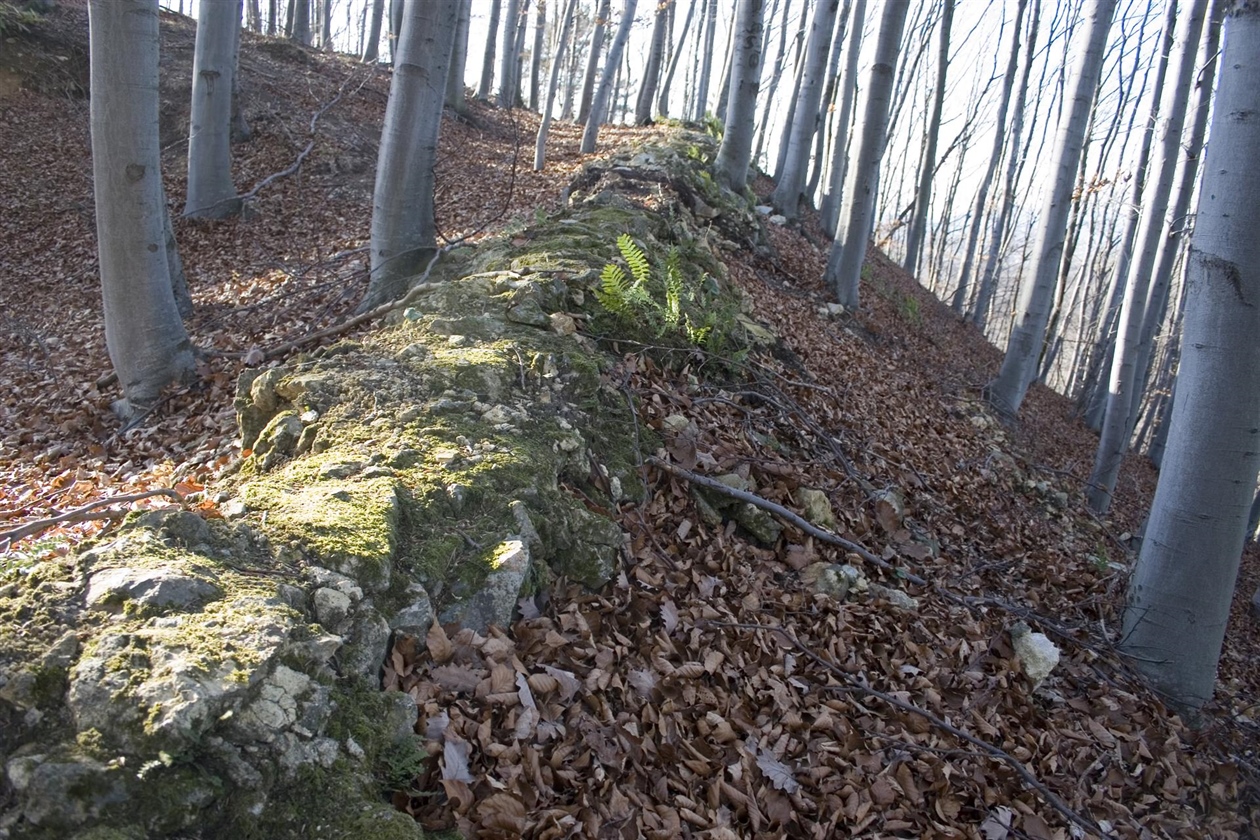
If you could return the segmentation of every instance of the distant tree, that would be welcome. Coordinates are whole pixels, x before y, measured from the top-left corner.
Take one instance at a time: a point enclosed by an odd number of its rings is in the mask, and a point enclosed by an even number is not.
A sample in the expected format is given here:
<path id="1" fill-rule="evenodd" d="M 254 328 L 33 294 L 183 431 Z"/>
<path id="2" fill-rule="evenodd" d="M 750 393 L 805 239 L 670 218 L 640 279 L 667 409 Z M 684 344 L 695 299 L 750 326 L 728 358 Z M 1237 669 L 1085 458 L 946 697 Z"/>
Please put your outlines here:
<path id="1" fill-rule="evenodd" d="M 578 107 L 576 121 L 581 124 L 585 124 L 589 117 L 598 75 L 600 57 L 603 51 L 607 27 L 611 12 L 611 0 L 600 0 L 596 10 L 594 25 L 591 34 L 591 45 L 587 59 L 587 65 Z"/>
<path id="2" fill-rule="evenodd" d="M 786 218 L 795 219 L 799 212 L 800 199 L 803 191 L 813 135 L 818 129 L 818 112 L 824 86 L 831 39 L 841 0 L 819 0 L 811 22 L 801 83 L 796 94 L 797 100 L 788 132 L 787 149 L 772 201 Z"/>
<path id="3" fill-rule="evenodd" d="M 736 13 L 734 53 L 732 60 L 731 102 L 727 109 L 723 138 L 715 162 L 715 170 L 718 180 L 734 192 L 741 193 L 746 189 L 753 141 L 755 116 L 762 64 L 764 0 L 740 0 Z"/>
<path id="4" fill-rule="evenodd" d="M 534 171 L 541 171 L 545 164 L 545 148 L 552 117 L 552 111 L 562 69 L 562 62 L 558 59 L 565 54 L 570 32 L 572 28 L 577 0 L 568 0 L 562 13 L 561 28 L 556 49 L 556 56 L 552 64 L 545 102 L 542 108 L 540 125 L 536 140 L 534 163 Z"/>
<path id="5" fill-rule="evenodd" d="M 312 42 L 311 17 L 311 0 L 291 0 L 292 24 L 290 37 L 294 41 L 304 46 L 311 46 Z"/>
<path id="6" fill-rule="evenodd" d="M 231 176 L 231 125 L 233 89 L 241 7 L 241 0 L 200 0 L 194 58 L 187 167 L 187 191 L 184 215 L 193 218 L 218 219 L 239 213 L 240 204 Z"/>
<path id="7" fill-rule="evenodd" d="M 436 228 L 434 216 L 434 167 L 451 52 L 459 13 L 459 0 L 406 0 L 378 158 L 371 227 L 371 275 L 367 293 L 359 309 L 365 310 L 399 297 L 405 291 L 407 280 L 418 272 L 436 251 Z"/>
<path id="8" fill-rule="evenodd" d="M 540 77 L 543 58 L 545 35 L 547 24 L 547 0 L 537 0 L 535 11 L 534 37 L 531 60 L 529 105 L 533 110 L 540 110 Z M 558 51 L 553 58 L 553 63 L 559 63 L 561 55 Z"/>
<path id="9" fill-rule="evenodd" d="M 497 103 L 500 107 L 508 108 L 516 105 L 515 96 L 517 88 L 516 76 L 518 51 L 516 35 L 521 16 L 521 0 L 508 0 L 505 8 L 503 38 L 500 46 L 499 71 L 499 85 Z"/>
<path id="10" fill-rule="evenodd" d="M 1004 361 L 997 377 L 986 389 L 988 401 L 1003 414 L 1016 415 L 1037 371 L 1060 271 L 1069 216 L 1076 186 L 1082 148 L 1104 59 L 1104 50 L 1117 0 L 1089 0 L 1086 7 L 1087 20 L 1079 35 L 1066 92 L 1066 112 L 1062 116 L 1047 171 L 1052 173 L 1053 182 L 1046 191 L 1041 211 L 1037 216 L 1034 237 L 1034 264 L 1020 288 L 1015 322 L 1008 340 Z"/>
<path id="11" fill-rule="evenodd" d="M 665 0 L 656 4 L 652 36 L 648 56 L 635 107 L 635 124 L 641 126 L 651 124 L 653 103 L 661 74 L 662 59 L 665 49 L 665 39 L 669 18 L 669 11 L 672 7 L 674 0 Z"/>
<path id="12" fill-rule="evenodd" d="M 683 49 L 696 6 L 702 0 L 690 0 L 684 21 L 675 41 L 673 52 L 671 56 L 662 82 L 659 86 L 657 101 L 657 113 L 662 116 L 667 116 L 669 112 L 669 99 L 676 71 L 683 54 Z M 677 0 L 672 0 L 671 11 L 676 10 Z"/>
<path id="13" fill-rule="evenodd" d="M 468 111 L 466 99 L 465 74 L 471 17 L 471 0 L 460 0 L 459 14 L 446 86 L 445 104 L 458 115 L 464 116 Z"/>
<path id="14" fill-rule="evenodd" d="M 633 22 L 637 0 L 625 0 L 621 21 L 610 45 L 602 77 L 598 88 L 594 96 L 586 122 L 580 149 L 581 153 L 588 154 L 595 150 L 599 127 L 604 116 L 608 112 L 614 91 L 614 80 Z"/>
<path id="15" fill-rule="evenodd" d="M 494 63 L 496 55 L 496 41 L 500 22 L 501 0 L 490 0 L 487 40 L 483 54 L 482 70 L 476 96 L 478 100 L 487 101 L 493 88 L 494 76 Z"/>
<path id="16" fill-rule="evenodd" d="M 829 254 L 825 279 L 843 306 L 853 309 L 859 305 L 859 281 L 866 250 L 873 229 L 874 207 L 880 165 L 886 138 L 890 102 L 901 38 L 908 9 L 908 3 L 891 0 L 883 8 L 876 49 L 867 88 L 863 119 L 854 136 L 858 146 L 856 160 L 846 185 L 839 226 Z"/>
<path id="17" fill-rule="evenodd" d="M 1211 698 L 1260 464 L 1256 418 L 1260 416 L 1260 259 L 1260 203 L 1255 200 L 1260 191 L 1260 120 L 1245 115 L 1260 114 L 1260 4 L 1236 0 L 1226 21 L 1219 83 L 1189 259 L 1182 357 L 1166 451 L 1142 547 L 1129 586 L 1120 649 L 1177 708 L 1198 710 Z"/>
<path id="18" fill-rule="evenodd" d="M 917 190 L 907 237 L 906 251 L 903 266 L 907 272 L 916 273 L 931 208 L 932 189 L 937 167 L 937 151 L 941 121 L 947 85 L 947 72 L 950 60 L 950 42 L 955 0 L 943 0 L 943 7 L 938 36 L 938 51 L 937 74 L 931 115 L 925 130 Z"/>
<path id="19" fill-rule="evenodd" d="M 712 73 L 712 62 L 718 9 L 717 0 L 708 0 L 708 12 L 704 21 L 703 38 L 703 46 L 697 57 L 700 64 L 696 72 L 697 83 L 692 118 L 697 121 L 703 120 L 707 112 L 709 86 Z"/>
<path id="20" fill-rule="evenodd" d="M 372 3 L 370 13 L 368 30 L 366 34 L 362 56 L 363 63 L 377 63 L 379 55 L 379 45 L 386 0 L 371 0 Z"/>
<path id="21" fill-rule="evenodd" d="M 1159 124 L 1157 142 L 1153 148 L 1151 175 L 1143 195 L 1141 220 L 1122 305 L 1112 364 L 1106 412 L 1094 466 L 1087 484 L 1086 493 L 1091 509 L 1103 515 L 1109 508 L 1122 459 L 1127 449 L 1132 427 L 1130 411 L 1134 403 L 1132 391 L 1136 384 L 1136 365 L 1143 318 L 1158 248 L 1164 237 L 1167 211 L 1178 161 L 1185 118 L 1196 66 L 1197 49 L 1207 7 L 1207 0 L 1192 0 L 1178 26 L 1175 51 L 1178 57 L 1169 63 L 1173 73 L 1164 90 L 1165 101 L 1158 106 Z"/>
<path id="22" fill-rule="evenodd" d="M 848 42 L 845 48 L 844 69 L 839 82 L 838 105 L 833 126 L 832 154 L 828 184 L 820 205 L 820 223 L 825 231 L 835 231 L 839 220 L 840 203 L 847 175 L 850 127 L 858 73 L 858 64 L 866 14 L 866 0 L 855 0 L 849 27 Z"/>
<path id="23" fill-rule="evenodd" d="M 124 419 L 153 405 L 165 386 L 192 376 L 194 365 L 193 350 L 177 309 L 167 257 L 158 123 L 159 11 L 157 0 L 90 0 L 90 119 L 98 251 L 107 349 L 125 396 L 113 406 Z"/>

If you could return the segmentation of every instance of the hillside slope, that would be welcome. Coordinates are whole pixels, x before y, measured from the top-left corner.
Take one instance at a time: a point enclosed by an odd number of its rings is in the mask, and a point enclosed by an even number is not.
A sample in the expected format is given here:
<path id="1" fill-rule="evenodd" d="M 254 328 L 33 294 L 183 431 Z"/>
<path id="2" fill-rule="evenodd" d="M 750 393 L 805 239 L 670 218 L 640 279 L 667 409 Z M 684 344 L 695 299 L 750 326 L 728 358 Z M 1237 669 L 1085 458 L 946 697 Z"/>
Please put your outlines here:
<path id="1" fill-rule="evenodd" d="M 1243 610 L 1258 581 L 1256 556 L 1249 550 L 1222 665 L 1220 698 L 1204 731 L 1190 732 L 1130 678 L 1107 646 L 1124 590 L 1124 532 L 1136 530 L 1155 483 L 1152 469 L 1134 458 L 1125 467 L 1112 521 L 1094 523 L 1078 493 L 1096 439 L 1071 418 L 1068 401 L 1042 388 L 1033 389 L 1016 429 L 996 424 L 977 396 L 999 360 L 996 352 L 873 249 L 861 313 L 823 314 L 821 239 L 770 226 L 770 250 L 753 251 L 713 230 L 710 240 L 755 313 L 784 337 L 777 359 L 753 357 L 720 379 L 706 376 L 718 362 L 698 352 L 672 367 L 644 360 L 630 344 L 607 379 L 638 398 L 640 424 L 662 436 L 665 461 L 700 473 L 739 475 L 763 498 L 802 511 L 807 489 L 822 490 L 837 518 L 836 530 L 930 585 L 867 568 L 872 578 L 916 596 L 914 613 L 885 598 L 845 601 L 819 584 L 829 565 L 854 557 L 790 528 L 772 541 L 709 513 L 685 479 L 648 469 L 649 501 L 615 511 L 633 539 L 619 581 L 602 594 L 562 588 L 516 623 L 511 637 L 455 637 L 464 663 L 517 661 L 529 680 L 550 735 L 527 744 L 513 739 L 523 708 L 494 692 L 470 691 L 439 669 L 440 637 L 425 649 L 396 649 L 390 683 L 417 698 L 425 735 L 451 726 L 467 745 L 468 782 L 441 778 L 440 744 L 415 797 L 395 802 L 431 828 L 459 827 L 481 836 L 685 836 L 979 836 L 1072 836 L 1064 815 L 1006 764 L 921 715 L 888 704 L 864 686 L 925 710 L 1016 758 L 1079 815 L 1113 824 L 1119 836 L 1244 837 L 1257 822 L 1256 627 Z M 260 191 L 254 220 L 176 227 L 198 312 L 189 329 L 207 353 L 201 385 L 172 394 L 140 427 L 121 431 L 112 417 L 96 284 L 84 71 L 86 21 L 82 8 L 66 1 L 46 25 L 0 48 L 0 222 L 6 283 L 2 284 L 0 514 L 13 525 L 110 495 L 168 485 L 195 491 L 237 456 L 230 394 L 250 348 L 265 350 L 344 317 L 360 297 L 376 138 L 389 82 L 384 72 L 250 38 L 243 58 L 245 109 L 256 136 L 236 149 L 237 185 L 244 189 L 289 166 L 311 138 L 311 118 L 325 106 L 301 171 Z M 484 225 L 527 239 L 537 212 L 555 208 L 580 164 L 573 127 L 556 125 L 548 172 L 536 176 L 512 165 L 536 118 L 475 107 L 472 122 L 445 122 L 438 213 L 452 239 Z M 171 206 L 182 207 L 181 135 L 194 28 L 188 20 L 164 15 L 166 174 Z M 1014 660 L 1009 630 L 1021 618 L 1063 647 L 1063 664 L 1035 691 Z M 14 547 L 0 558 L 2 571 L 64 552 L 101 524 L 86 521 Z M 617 130 L 606 143 L 640 141 L 646 132 Z"/>

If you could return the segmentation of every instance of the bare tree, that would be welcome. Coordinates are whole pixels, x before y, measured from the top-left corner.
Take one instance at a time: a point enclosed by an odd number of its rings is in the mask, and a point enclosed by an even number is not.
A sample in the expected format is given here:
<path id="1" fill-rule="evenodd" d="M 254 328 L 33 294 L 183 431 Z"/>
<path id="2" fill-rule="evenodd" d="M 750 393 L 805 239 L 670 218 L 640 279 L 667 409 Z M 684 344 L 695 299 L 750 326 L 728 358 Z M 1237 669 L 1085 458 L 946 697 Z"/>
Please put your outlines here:
<path id="1" fill-rule="evenodd" d="M 598 89 L 595 94 L 585 126 L 580 149 L 583 154 L 589 154 L 595 150 L 599 127 L 604 116 L 608 111 L 614 90 L 614 79 L 632 26 L 637 0 L 625 0 L 621 21 L 610 46 L 603 73 Z"/>
<path id="2" fill-rule="evenodd" d="M 884 5 L 876 48 L 865 98 L 863 120 L 855 136 L 859 142 L 857 158 L 846 187 L 840 225 L 830 251 L 825 277 L 842 305 L 855 310 L 859 303 L 859 280 L 867 246 L 873 229 L 874 203 L 888 123 L 889 108 L 902 32 L 909 5 L 895 0 Z"/>
<path id="3" fill-rule="evenodd" d="M 1091 508 L 1098 513 L 1105 513 L 1109 508 L 1120 464 L 1127 449 L 1131 428 L 1130 414 L 1136 377 L 1135 370 L 1143 318 L 1158 247 L 1164 236 L 1165 220 L 1178 161 L 1181 138 L 1194 72 L 1198 45 L 1208 0 L 1193 0 L 1178 26 L 1176 42 L 1176 60 L 1169 63 L 1174 71 L 1164 91 L 1165 99 L 1159 106 L 1158 142 L 1153 149 L 1152 176 L 1143 195 L 1143 208 L 1135 252 L 1126 285 L 1112 365 L 1106 414 L 1094 465 L 1086 491 Z"/>
<path id="4" fill-rule="evenodd" d="M 657 112 L 662 116 L 668 115 L 669 109 L 669 99 L 676 71 L 683 54 L 683 46 L 686 41 L 690 26 L 697 3 L 703 0 L 690 0 L 681 30 L 675 42 L 673 53 L 671 57 L 662 83 L 659 87 L 657 102 Z M 677 0 L 671 0 L 671 11 L 677 8 Z"/>
<path id="5" fill-rule="evenodd" d="M 1260 120 L 1240 116 L 1260 113 L 1260 4 L 1236 1 L 1226 22 L 1220 79 L 1187 274 L 1188 287 L 1181 360 L 1167 449 L 1140 554 L 1130 581 L 1120 648 L 1166 698 L 1182 709 L 1198 710 L 1211 698 L 1260 462 L 1255 418 L 1260 417 L 1260 281 L 1260 201 L 1260 172 L 1254 165 L 1260 154 Z"/>
<path id="6" fill-rule="evenodd" d="M 231 133 L 232 99 L 241 6 L 240 0 L 200 0 L 194 61 L 187 170 L 187 190 L 184 214 L 192 218 L 215 219 L 227 217 L 239 211 L 240 205 L 231 175 Z"/>
<path id="7" fill-rule="evenodd" d="M 466 97 L 465 75 L 468 47 L 472 0 L 459 0 L 459 12 L 446 85 L 445 98 L 446 106 L 460 116 L 466 115 L 468 111 Z"/>
<path id="8" fill-rule="evenodd" d="M 157 0 L 92 0 L 89 4 L 91 100 L 90 117 L 98 251 L 107 349 L 125 396 L 113 406 L 124 419 L 151 406 L 167 384 L 190 377 L 195 367 L 191 345 L 177 309 L 167 258 L 158 125 L 159 10 Z"/>
<path id="9" fill-rule="evenodd" d="M 924 143 L 914 207 L 907 236 L 906 252 L 903 264 L 907 271 L 915 273 L 931 207 L 932 186 L 937 164 L 937 150 L 942 113 L 946 91 L 947 73 L 949 64 L 950 38 L 955 4 L 954 0 L 944 0 L 938 36 L 939 40 L 936 83 L 932 109 L 924 136 Z"/>
<path id="10" fill-rule="evenodd" d="M 371 227 L 371 276 L 361 311 L 397 298 L 405 289 L 407 279 L 415 274 L 436 250 L 436 227 L 434 219 L 434 167 L 451 52 L 459 13 L 459 0 L 406 0 L 378 158 Z"/>
<path id="11" fill-rule="evenodd" d="M 707 112 L 716 26 L 716 19 L 718 11 L 717 0 L 709 0 L 707 16 L 704 22 L 704 42 L 700 57 L 700 66 L 697 73 L 697 85 L 692 118 L 698 121 L 703 120 Z"/>
<path id="12" fill-rule="evenodd" d="M 556 49 L 556 57 L 553 61 L 547 91 L 546 101 L 542 109 L 540 124 L 536 140 L 534 163 L 534 171 L 541 171 L 545 165 L 545 148 L 550 125 L 552 120 L 552 110 L 562 69 L 562 63 L 559 59 L 565 52 L 572 27 L 577 0 L 568 0 L 561 17 L 561 29 Z"/>
<path id="13" fill-rule="evenodd" d="M 737 12 L 735 50 L 732 60 L 731 104 L 728 108 L 723 137 L 715 163 L 715 172 L 719 181 L 735 192 L 741 193 L 746 189 L 753 137 L 753 126 L 760 80 L 763 19 L 765 0 L 740 0 Z"/>
<path id="14" fill-rule="evenodd" d="M 538 0 L 535 9 L 534 38 L 531 59 L 530 86 L 529 102 L 531 109 L 540 110 L 540 77 L 544 48 L 544 40 L 547 24 L 547 0 Z M 558 51 L 553 58 L 553 63 L 558 63 L 562 54 Z"/>
<path id="15" fill-rule="evenodd" d="M 1103 64 L 1105 46 L 1117 0 L 1089 0 L 1088 20 L 1083 29 L 1072 67 L 1067 96 L 1068 112 L 1061 121 L 1049 168 L 1054 180 L 1046 194 L 1037 224 L 1034 270 L 1021 286 L 1016 323 L 1008 340 L 1004 361 L 997 377 L 986 389 L 988 400 L 1001 412 L 1012 415 L 1017 413 L 1036 372 L 1059 274 L 1064 242 L 1084 137 Z"/>
<path id="16" fill-rule="evenodd" d="M 859 59 L 866 14 L 866 0 L 856 0 L 853 7 L 845 58 L 845 68 L 839 84 L 839 96 L 840 102 L 832 128 L 833 142 L 829 182 L 820 206 L 820 223 L 825 231 L 834 231 L 839 221 L 840 200 L 847 175 L 850 126 L 857 81 Z"/>
<path id="17" fill-rule="evenodd" d="M 591 45 L 578 109 L 577 122 L 583 124 L 588 123 L 599 67 L 599 61 L 603 48 L 607 27 L 611 14 L 611 0 L 599 0 L 591 36 Z"/>
<path id="18" fill-rule="evenodd" d="M 372 0 L 368 30 L 366 34 L 362 56 L 362 63 L 377 63 L 379 56 L 379 45 L 386 0 Z"/>
<path id="19" fill-rule="evenodd" d="M 792 122 L 788 132 L 787 149 L 772 200 L 788 220 L 797 218 L 813 136 L 818 129 L 818 112 L 824 86 L 831 39 L 835 21 L 840 5 L 840 0 L 821 0 L 815 7 L 808 39 L 802 81 L 799 87 Z"/>
<path id="20" fill-rule="evenodd" d="M 476 95 L 477 100 L 488 101 L 493 86 L 494 78 L 494 62 L 497 54 L 496 43 L 500 22 L 501 0 L 490 0 L 490 6 L 487 39 L 483 56 L 482 70 Z"/>

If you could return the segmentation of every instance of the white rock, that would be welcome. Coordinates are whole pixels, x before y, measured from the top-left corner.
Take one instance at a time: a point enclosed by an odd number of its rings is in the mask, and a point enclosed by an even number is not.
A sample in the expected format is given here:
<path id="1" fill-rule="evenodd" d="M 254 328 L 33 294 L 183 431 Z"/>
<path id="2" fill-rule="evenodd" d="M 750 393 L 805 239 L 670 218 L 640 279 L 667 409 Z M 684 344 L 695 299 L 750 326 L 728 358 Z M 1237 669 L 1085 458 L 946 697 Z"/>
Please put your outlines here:
<path id="1" fill-rule="evenodd" d="M 1022 668 L 1032 682 L 1035 688 L 1052 672 L 1060 660 L 1060 649 L 1043 633 L 1033 633 L 1027 625 L 1022 621 L 1015 624 L 1010 630 L 1013 646 Z"/>

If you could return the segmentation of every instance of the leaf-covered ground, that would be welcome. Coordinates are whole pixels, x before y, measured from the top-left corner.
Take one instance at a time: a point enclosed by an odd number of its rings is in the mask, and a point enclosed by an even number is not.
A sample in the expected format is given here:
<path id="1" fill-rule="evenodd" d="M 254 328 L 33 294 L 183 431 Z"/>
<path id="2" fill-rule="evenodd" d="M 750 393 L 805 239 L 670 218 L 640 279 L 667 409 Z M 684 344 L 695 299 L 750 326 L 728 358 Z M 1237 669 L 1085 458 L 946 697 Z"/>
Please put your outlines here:
<path id="1" fill-rule="evenodd" d="M 486 637 L 437 627 L 423 643 L 397 645 L 385 670 L 389 687 L 413 693 L 432 756 L 427 774 L 395 800 L 425 825 L 485 837 L 1070 837 L 1108 827 L 1121 837 L 1251 837 L 1260 812 L 1256 710 L 1260 632 L 1244 608 L 1260 581 L 1256 551 L 1248 550 L 1207 727 L 1189 731 L 1132 679 L 1111 650 L 1129 556 L 1123 536 L 1137 529 L 1155 483 L 1155 471 L 1137 457 L 1126 462 L 1112 519 L 1099 523 L 1086 514 L 1079 488 L 1096 444 L 1062 397 L 1035 387 L 1014 429 L 992 423 L 977 394 L 997 366 L 998 354 L 874 249 L 860 313 L 824 316 L 822 233 L 807 223 L 808 236 L 772 226 L 776 260 L 727 251 L 730 274 L 791 351 L 749 362 L 733 380 L 707 385 L 700 355 L 685 370 L 663 370 L 628 348 L 610 380 L 638 397 L 641 426 L 659 433 L 664 462 L 703 474 L 738 473 L 764 498 L 800 512 L 806 487 L 826 492 L 840 533 L 926 584 L 916 585 L 790 527 L 768 548 L 732 524 L 710 525 L 685 478 L 647 467 L 648 501 L 614 511 L 632 538 L 621 575 L 601 594 L 563 588 L 541 603 L 526 603 L 515 627 Z M 174 391 L 132 430 L 115 421 L 99 312 L 86 100 L 86 14 L 76 0 L 61 0 L 63 9 L 32 35 L 0 48 L 0 436 L 0 528 L 11 528 L 113 495 L 169 486 L 193 492 L 236 458 L 231 400 L 236 375 L 261 353 L 343 319 L 362 295 L 375 149 L 388 88 L 386 72 L 248 37 L 242 62 L 245 109 L 255 137 L 235 148 L 235 177 L 242 192 L 289 166 L 314 139 L 299 173 L 262 188 L 250 220 L 175 224 L 197 311 L 188 329 L 206 353 L 198 385 Z M 443 124 L 438 211 L 445 236 L 511 229 L 553 206 L 579 163 L 576 128 L 555 122 L 547 172 L 528 171 L 536 117 L 473 106 L 470 120 Z M 164 15 L 163 133 L 168 198 L 180 210 L 192 23 Z M 866 575 L 918 599 L 912 612 L 883 597 L 842 601 L 820 591 L 818 562 L 863 565 Z M 1036 691 L 1015 660 L 1009 629 L 1021 619 L 1063 648 L 1061 665 Z M 9 546 L 0 565 L 67 550 L 106 523 L 90 519 Z M 603 132 L 604 147 L 639 136 L 629 129 Z M 899 513 L 883 491 L 905 499 Z"/>

